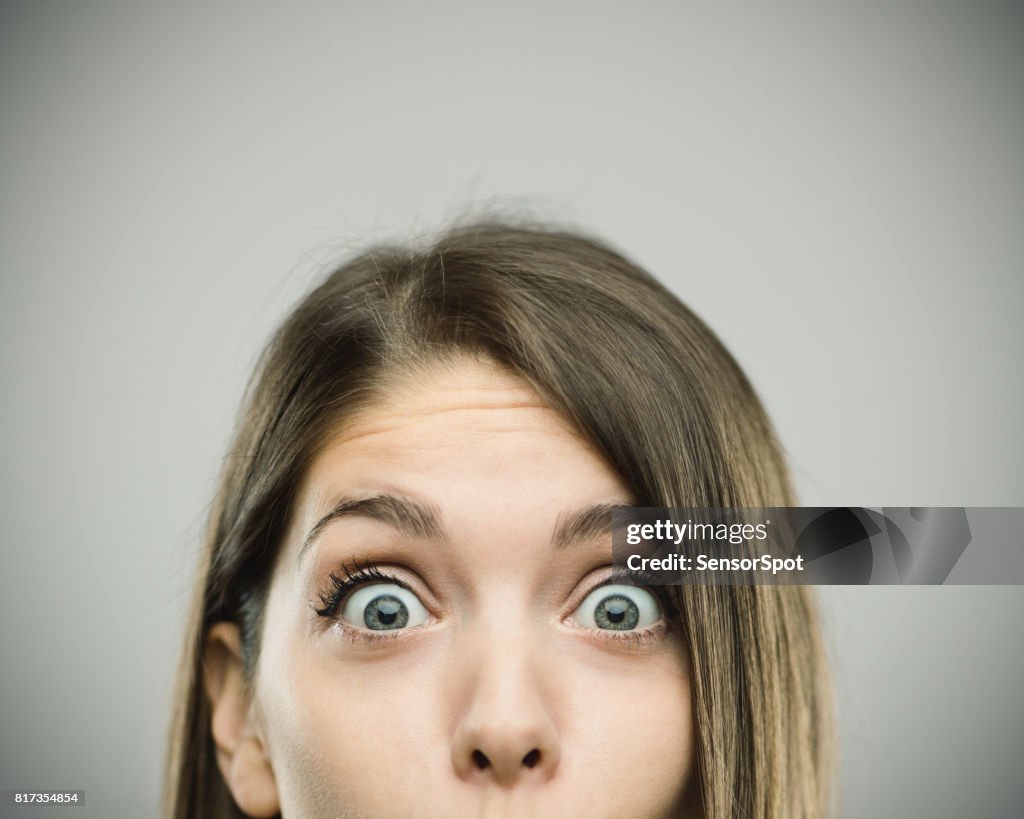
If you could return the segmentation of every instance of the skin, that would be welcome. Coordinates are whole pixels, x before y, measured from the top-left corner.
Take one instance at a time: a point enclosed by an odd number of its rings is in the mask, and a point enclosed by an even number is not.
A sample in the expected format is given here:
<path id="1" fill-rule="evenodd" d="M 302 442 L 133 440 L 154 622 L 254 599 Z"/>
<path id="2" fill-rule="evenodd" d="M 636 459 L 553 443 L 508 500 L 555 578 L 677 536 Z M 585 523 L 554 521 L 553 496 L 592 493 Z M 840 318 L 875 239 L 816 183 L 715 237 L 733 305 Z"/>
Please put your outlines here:
<path id="1" fill-rule="evenodd" d="M 465 358 L 406 377 L 326 442 L 303 481 L 273 576 L 253 690 L 243 684 L 236 626 L 221 622 L 208 635 L 206 687 L 213 706 L 212 726 L 221 770 L 239 806 L 251 816 L 318 817 L 653 817 L 689 814 L 694 747 L 687 654 L 677 628 L 656 608 L 657 623 L 625 633 L 584 625 L 587 596 L 610 575 L 611 534 L 596 533 L 557 548 L 552 535 L 572 514 L 595 504 L 629 503 L 630 491 L 600 456 L 524 382 L 483 361 Z M 402 629 L 375 631 L 343 620 L 343 608 L 321 617 L 322 596 L 336 591 L 329 576 L 357 563 L 390 574 L 423 602 L 425 621 Z M 441 532 L 418 536 L 372 514 L 348 513 L 325 524 L 305 550 L 307 535 L 341 498 L 355 500 L 383 495 L 418 504 L 435 514 Z"/>

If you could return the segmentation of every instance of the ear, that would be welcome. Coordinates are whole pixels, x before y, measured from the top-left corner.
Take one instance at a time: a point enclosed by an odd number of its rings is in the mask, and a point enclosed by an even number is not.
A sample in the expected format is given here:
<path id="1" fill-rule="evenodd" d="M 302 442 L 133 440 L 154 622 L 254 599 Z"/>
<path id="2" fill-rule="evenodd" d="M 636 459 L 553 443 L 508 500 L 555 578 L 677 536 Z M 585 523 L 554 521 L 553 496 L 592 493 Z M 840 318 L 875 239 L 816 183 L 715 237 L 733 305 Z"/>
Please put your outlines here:
<path id="1" fill-rule="evenodd" d="M 276 816 L 280 810 L 276 782 L 263 740 L 254 720 L 249 688 L 244 678 L 238 625 L 221 621 L 208 631 L 203 660 L 205 689 L 211 705 L 211 731 L 216 749 L 218 766 L 238 806 L 248 816 L 263 819 Z"/>

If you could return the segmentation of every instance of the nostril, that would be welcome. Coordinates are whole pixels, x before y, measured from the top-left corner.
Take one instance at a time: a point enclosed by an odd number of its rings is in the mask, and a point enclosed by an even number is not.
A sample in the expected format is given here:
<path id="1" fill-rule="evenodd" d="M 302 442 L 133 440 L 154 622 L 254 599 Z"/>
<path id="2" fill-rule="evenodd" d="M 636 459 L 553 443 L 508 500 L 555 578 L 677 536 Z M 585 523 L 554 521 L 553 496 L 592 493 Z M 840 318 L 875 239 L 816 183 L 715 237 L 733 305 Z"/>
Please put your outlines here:
<path id="1" fill-rule="evenodd" d="M 490 761 L 484 753 L 479 750 L 474 750 L 472 754 L 473 761 L 478 769 L 483 770 L 490 766 Z"/>
<path id="2" fill-rule="evenodd" d="M 537 765 L 540 760 L 541 752 L 535 748 L 525 755 L 522 760 L 522 764 L 531 769 Z"/>

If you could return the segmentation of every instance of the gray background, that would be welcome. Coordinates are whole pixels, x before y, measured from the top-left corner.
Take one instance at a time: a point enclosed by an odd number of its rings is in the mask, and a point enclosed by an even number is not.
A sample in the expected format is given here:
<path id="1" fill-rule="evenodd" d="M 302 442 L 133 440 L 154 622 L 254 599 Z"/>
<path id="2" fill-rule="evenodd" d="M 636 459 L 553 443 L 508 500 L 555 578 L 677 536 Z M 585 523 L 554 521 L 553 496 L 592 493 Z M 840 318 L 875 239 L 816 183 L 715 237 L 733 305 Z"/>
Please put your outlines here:
<path id="1" fill-rule="evenodd" d="M 1022 309 L 1024 305 L 1024 16 L 1020 3 L 895 3 L 889 8 L 750 5 L 743 13 L 669 3 L 514 3 L 144 4 L 22 2 L 0 8 L 0 498 L 1 788 L 85 788 L 90 805 L 74 815 L 139 817 L 155 814 L 173 667 L 203 517 L 245 378 L 260 346 L 288 308 L 323 270 L 365 240 L 408 237 L 495 202 L 601 233 L 662 278 L 720 334 L 759 389 L 788 452 L 805 505 L 1024 505 Z M 1024 734 L 1023 588 L 823 589 L 840 716 L 843 802 L 846 816 L 1018 816 Z"/>

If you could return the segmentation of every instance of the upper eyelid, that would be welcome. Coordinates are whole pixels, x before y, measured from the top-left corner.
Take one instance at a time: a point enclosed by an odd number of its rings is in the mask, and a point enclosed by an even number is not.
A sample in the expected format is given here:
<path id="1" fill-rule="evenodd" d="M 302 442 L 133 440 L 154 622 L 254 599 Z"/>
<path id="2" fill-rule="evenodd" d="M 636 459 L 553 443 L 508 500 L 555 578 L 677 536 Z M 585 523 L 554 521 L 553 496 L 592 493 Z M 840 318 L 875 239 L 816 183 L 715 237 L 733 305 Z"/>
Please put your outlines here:
<path id="1" fill-rule="evenodd" d="M 678 607 L 661 586 L 647 585 L 641 582 L 634 576 L 613 570 L 603 577 L 599 582 L 587 586 L 585 591 L 573 596 L 567 612 L 563 619 L 571 617 L 582 604 L 590 594 L 602 587 L 613 585 L 627 585 L 646 591 L 654 596 L 661 610 L 662 619 L 667 622 L 672 620 L 678 616 Z"/>
<path id="2" fill-rule="evenodd" d="M 436 602 L 431 590 L 418 574 L 406 567 L 372 563 L 362 564 L 357 561 L 353 563 L 354 571 L 343 563 L 341 570 L 335 570 L 329 573 L 326 583 L 330 584 L 328 591 L 332 596 L 330 606 L 326 603 L 319 609 L 314 603 L 314 609 L 323 616 L 337 617 L 341 608 L 347 599 L 358 590 L 374 585 L 396 585 L 415 595 L 422 605 L 432 614 L 436 614 Z M 419 582 L 410 582 L 402 577 L 401 573 L 396 574 L 395 570 L 407 572 Z M 334 588 L 338 582 L 346 583 L 347 588 Z M 324 596 L 321 591 L 318 596 L 322 601 Z M 329 607 L 332 611 L 326 612 Z"/>
<path id="3" fill-rule="evenodd" d="M 598 572 L 605 572 L 598 581 L 589 583 L 580 582 L 570 597 L 572 611 L 585 600 L 587 596 L 599 588 L 609 585 L 628 585 L 643 589 L 647 587 L 635 577 L 618 570 L 614 567 L 606 566 L 591 572 L 588 576 Z"/>

